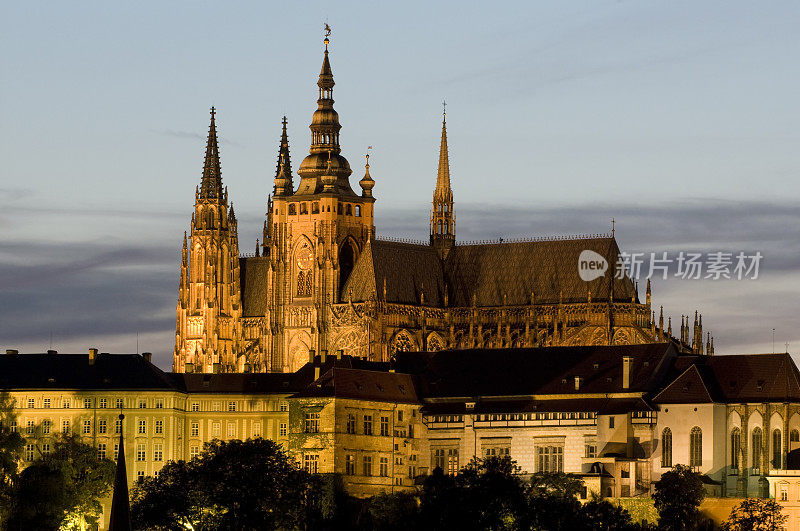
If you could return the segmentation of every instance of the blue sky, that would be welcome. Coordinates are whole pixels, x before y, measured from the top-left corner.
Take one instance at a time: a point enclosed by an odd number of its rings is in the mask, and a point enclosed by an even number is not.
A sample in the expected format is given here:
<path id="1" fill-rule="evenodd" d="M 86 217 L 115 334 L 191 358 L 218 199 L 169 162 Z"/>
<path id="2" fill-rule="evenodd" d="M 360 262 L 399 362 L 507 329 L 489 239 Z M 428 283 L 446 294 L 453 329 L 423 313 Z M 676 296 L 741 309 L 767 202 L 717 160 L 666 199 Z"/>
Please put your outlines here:
<path id="1" fill-rule="evenodd" d="M 447 98 L 450 159 L 460 240 L 607 231 L 614 216 L 620 245 L 630 251 L 759 250 L 765 255 L 760 278 L 750 283 L 670 280 L 656 282 L 654 300 L 675 318 L 699 308 L 716 338 L 717 353 L 772 351 L 772 327 L 780 351 L 786 341 L 800 346 L 800 281 L 800 167 L 797 95 L 800 91 L 797 33 L 800 7 L 796 2 L 585 2 L 403 3 L 263 2 L 8 2 L 1 5 L 0 172 L 0 341 L 28 353 L 49 347 L 83 353 L 90 345 L 114 352 L 135 351 L 137 330 L 141 350 L 152 350 L 161 366 L 168 366 L 173 340 L 179 249 L 200 177 L 209 106 L 217 106 L 224 179 L 239 216 L 240 247 L 248 252 L 258 236 L 275 166 L 281 116 L 287 115 L 295 169 L 307 150 L 321 56 L 322 26 L 327 19 L 333 29 L 331 52 L 344 152 L 360 179 L 366 147 L 372 144 L 378 232 L 387 235 L 425 237 L 427 210 L 435 180 L 442 100 Z"/>

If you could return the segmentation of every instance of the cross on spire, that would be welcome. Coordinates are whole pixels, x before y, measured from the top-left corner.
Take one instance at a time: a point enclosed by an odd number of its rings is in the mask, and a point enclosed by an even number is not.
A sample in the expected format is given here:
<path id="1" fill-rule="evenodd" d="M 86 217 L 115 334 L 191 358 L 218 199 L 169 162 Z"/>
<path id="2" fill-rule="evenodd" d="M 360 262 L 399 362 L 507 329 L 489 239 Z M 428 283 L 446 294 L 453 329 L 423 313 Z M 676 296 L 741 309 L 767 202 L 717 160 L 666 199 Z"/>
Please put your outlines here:
<path id="1" fill-rule="evenodd" d="M 443 100 L 442 104 L 443 106 L 443 117 L 446 117 L 446 100 Z"/>

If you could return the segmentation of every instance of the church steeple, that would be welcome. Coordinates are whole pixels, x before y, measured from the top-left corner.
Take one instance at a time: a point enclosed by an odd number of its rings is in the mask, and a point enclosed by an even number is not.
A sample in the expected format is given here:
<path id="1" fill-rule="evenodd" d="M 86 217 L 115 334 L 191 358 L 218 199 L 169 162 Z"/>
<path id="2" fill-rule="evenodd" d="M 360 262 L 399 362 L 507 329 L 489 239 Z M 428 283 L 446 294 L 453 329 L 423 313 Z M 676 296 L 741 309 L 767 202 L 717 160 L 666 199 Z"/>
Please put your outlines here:
<path id="1" fill-rule="evenodd" d="M 335 84 L 331 67 L 328 50 L 330 30 L 326 27 L 325 46 L 323 62 L 317 85 L 319 89 L 318 109 L 314 113 L 311 125 L 311 140 L 310 153 L 302 162 L 297 172 L 301 178 L 296 195 L 318 194 L 323 192 L 322 176 L 332 175 L 336 177 L 333 193 L 355 196 L 348 179 L 352 172 L 348 162 L 340 153 L 339 133 L 341 129 L 338 115 L 333 106 L 333 88 Z M 331 162 L 329 173 L 328 168 L 329 158 Z"/>
<path id="2" fill-rule="evenodd" d="M 221 171 L 215 117 L 216 109 L 212 106 L 210 113 L 211 115 L 202 179 L 200 188 L 198 198 L 203 199 L 221 199 L 223 195 L 221 176 Z"/>
<path id="3" fill-rule="evenodd" d="M 277 196 L 286 195 L 292 195 L 293 191 L 293 185 L 291 171 L 291 165 L 287 129 L 287 121 L 284 115 L 282 123 L 282 134 L 279 148 L 278 161 L 274 183 L 274 188 L 273 195 Z"/>
<path id="4" fill-rule="evenodd" d="M 455 215 L 453 207 L 453 195 L 450 183 L 449 156 L 448 151 L 446 123 L 446 111 L 443 111 L 443 118 L 437 181 L 433 196 L 433 208 L 430 221 L 430 234 L 431 244 L 438 249 L 443 256 L 447 254 L 454 244 L 455 238 Z"/>

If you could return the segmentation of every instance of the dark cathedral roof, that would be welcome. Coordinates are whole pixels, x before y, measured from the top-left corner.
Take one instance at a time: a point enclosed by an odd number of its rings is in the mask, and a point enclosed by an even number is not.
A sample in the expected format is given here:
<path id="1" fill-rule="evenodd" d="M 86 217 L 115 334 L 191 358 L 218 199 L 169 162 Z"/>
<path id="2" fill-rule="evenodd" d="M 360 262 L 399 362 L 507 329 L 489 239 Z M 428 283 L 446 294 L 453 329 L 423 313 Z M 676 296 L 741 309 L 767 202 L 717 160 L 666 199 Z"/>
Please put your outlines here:
<path id="1" fill-rule="evenodd" d="M 472 306 L 474 297 L 477 306 L 528 305 L 533 294 L 537 303 L 586 302 L 589 289 L 594 300 L 607 300 L 610 292 L 610 276 L 614 274 L 619 249 L 613 237 L 497 243 L 473 245 L 458 245 L 452 248 L 445 260 L 441 259 L 434 248 L 429 245 L 377 240 L 370 241 L 365 247 L 344 287 L 343 296 L 357 302 L 375 298 L 382 301 L 385 278 L 387 303 L 418 304 L 423 290 L 426 305 L 440 307 L 444 305 L 444 292 L 448 292 L 448 306 L 459 307 Z M 605 257 L 610 267 L 603 277 L 587 282 L 579 278 L 578 259 L 583 250 L 591 250 Z M 633 282 L 628 277 L 614 280 L 614 299 L 629 302 L 635 294 Z"/>
<path id="2" fill-rule="evenodd" d="M 240 279 L 242 303 L 242 315 L 245 317 L 263 317 L 266 313 L 268 294 L 267 286 L 268 280 L 269 257 L 249 257 L 247 258 L 240 258 Z"/>

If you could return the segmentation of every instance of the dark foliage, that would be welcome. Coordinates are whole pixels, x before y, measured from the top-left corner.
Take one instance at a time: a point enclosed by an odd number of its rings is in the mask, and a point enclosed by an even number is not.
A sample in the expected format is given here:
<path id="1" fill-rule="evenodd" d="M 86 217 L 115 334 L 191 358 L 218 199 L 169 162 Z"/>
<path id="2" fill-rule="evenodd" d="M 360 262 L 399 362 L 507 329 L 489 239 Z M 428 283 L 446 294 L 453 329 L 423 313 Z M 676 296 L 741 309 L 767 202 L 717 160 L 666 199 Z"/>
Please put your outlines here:
<path id="1" fill-rule="evenodd" d="M 701 476 L 685 465 L 676 465 L 673 469 L 663 474 L 655 484 L 655 492 L 653 496 L 654 504 L 659 514 L 659 529 L 674 531 L 695 529 L 703 523 L 699 510 L 699 506 L 704 496 L 704 490 Z"/>

